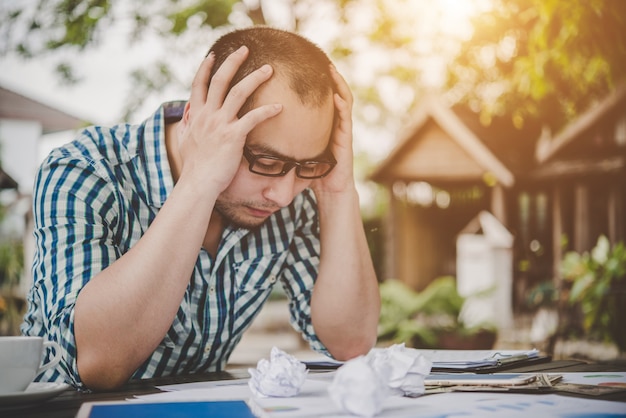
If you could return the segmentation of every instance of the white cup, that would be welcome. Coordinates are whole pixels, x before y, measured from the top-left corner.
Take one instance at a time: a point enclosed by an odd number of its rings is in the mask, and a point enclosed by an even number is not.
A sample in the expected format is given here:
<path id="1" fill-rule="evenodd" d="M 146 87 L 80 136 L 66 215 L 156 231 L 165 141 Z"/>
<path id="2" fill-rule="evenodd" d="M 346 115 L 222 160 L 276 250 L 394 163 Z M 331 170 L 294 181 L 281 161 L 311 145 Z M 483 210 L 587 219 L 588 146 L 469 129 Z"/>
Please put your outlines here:
<path id="1" fill-rule="evenodd" d="M 46 370 L 57 365 L 61 358 L 61 348 L 56 342 L 50 341 L 44 341 L 43 337 L 29 336 L 4 336 L 0 338 L 0 393 L 8 393 L 24 391 L 37 375 Z M 49 347 L 54 349 L 54 356 L 48 363 L 42 364 L 42 360 L 46 351 Z"/>

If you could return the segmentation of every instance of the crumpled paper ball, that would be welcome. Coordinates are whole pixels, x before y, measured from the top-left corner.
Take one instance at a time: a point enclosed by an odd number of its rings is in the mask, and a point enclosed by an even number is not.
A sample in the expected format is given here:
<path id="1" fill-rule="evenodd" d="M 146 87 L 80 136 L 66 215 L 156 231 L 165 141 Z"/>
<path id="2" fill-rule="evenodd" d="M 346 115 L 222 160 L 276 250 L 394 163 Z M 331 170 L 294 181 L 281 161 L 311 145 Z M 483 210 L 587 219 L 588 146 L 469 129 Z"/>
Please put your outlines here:
<path id="1" fill-rule="evenodd" d="M 387 383 L 388 376 L 379 374 L 371 365 L 366 357 L 361 356 L 344 363 L 336 372 L 336 374 L 328 390 L 331 399 L 342 411 L 363 417 L 372 417 L 379 413 L 382 409 L 382 403 L 389 393 Z"/>
<path id="2" fill-rule="evenodd" d="M 328 390 L 330 396 L 334 403 L 345 412 L 363 417 L 371 417 L 379 413 L 382 409 L 385 398 L 392 395 L 408 396 L 415 397 L 424 393 L 424 379 L 430 372 L 433 363 L 422 355 L 416 349 L 407 348 L 402 344 L 397 344 L 385 349 L 373 349 L 365 356 L 361 356 L 348 361 L 339 368 Z"/>
<path id="3" fill-rule="evenodd" d="M 406 348 L 404 343 L 394 345 L 386 349 L 380 350 L 372 350 L 367 354 L 368 361 L 376 372 L 380 375 L 385 374 L 389 376 L 388 385 L 391 390 L 396 394 L 407 396 L 417 396 L 423 394 L 425 390 L 424 383 L 425 377 L 429 374 L 432 367 L 432 362 L 422 355 L 417 350 L 410 348 Z"/>
<path id="4" fill-rule="evenodd" d="M 270 355 L 270 360 L 264 359 L 259 360 L 256 369 L 247 369 L 251 377 L 248 383 L 250 390 L 258 397 L 289 397 L 296 396 L 299 392 L 306 379 L 307 371 L 305 364 L 301 362 L 294 357 L 275 347 L 272 347 Z"/>

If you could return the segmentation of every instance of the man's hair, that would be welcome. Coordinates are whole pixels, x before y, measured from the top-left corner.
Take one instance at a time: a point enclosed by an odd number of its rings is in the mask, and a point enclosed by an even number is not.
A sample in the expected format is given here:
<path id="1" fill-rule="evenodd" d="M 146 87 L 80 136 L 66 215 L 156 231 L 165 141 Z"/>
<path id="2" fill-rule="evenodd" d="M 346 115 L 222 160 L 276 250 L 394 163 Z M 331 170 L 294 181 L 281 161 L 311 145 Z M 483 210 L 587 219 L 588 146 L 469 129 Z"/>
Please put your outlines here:
<path id="1" fill-rule="evenodd" d="M 248 48 L 249 52 L 246 60 L 237 71 L 232 80 L 228 90 L 252 72 L 265 64 L 270 64 L 274 72 L 273 77 L 281 77 L 288 81 L 290 87 L 297 95 L 303 104 L 321 106 L 334 91 L 334 85 L 329 69 L 330 61 L 327 55 L 317 46 L 306 38 L 291 32 L 263 26 L 250 27 L 252 28 L 241 29 L 225 34 L 216 41 L 209 52 L 215 52 L 215 62 L 210 76 L 212 80 L 215 73 L 228 56 L 244 45 Z M 240 113 L 244 113 L 251 108 L 254 98 L 254 93 L 244 105 Z"/>

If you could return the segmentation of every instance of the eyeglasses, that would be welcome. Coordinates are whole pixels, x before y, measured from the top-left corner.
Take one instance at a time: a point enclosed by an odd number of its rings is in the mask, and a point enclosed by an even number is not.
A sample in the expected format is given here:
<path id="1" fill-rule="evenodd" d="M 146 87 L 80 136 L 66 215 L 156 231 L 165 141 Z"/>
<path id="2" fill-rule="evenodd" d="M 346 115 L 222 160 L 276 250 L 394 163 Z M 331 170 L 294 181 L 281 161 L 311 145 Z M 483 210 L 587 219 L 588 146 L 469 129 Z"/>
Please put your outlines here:
<path id="1" fill-rule="evenodd" d="M 299 161 L 281 158 L 276 156 L 261 154 L 255 154 L 246 146 L 244 145 L 243 154 L 249 164 L 249 170 L 253 173 L 265 176 L 274 177 L 278 177 L 286 175 L 291 169 L 295 167 L 297 176 L 304 179 L 317 179 L 325 176 L 336 166 L 336 161 L 332 155 L 330 155 L 330 160 L 326 161 L 318 161 L 314 160 L 306 161 Z"/>

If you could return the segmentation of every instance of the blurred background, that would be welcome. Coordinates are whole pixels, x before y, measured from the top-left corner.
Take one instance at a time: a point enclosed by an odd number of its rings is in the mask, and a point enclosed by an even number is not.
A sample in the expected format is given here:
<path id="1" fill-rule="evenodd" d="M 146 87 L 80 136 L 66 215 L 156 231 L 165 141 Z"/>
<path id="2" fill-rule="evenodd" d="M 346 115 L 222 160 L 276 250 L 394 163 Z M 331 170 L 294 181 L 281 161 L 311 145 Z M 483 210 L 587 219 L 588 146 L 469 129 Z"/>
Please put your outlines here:
<path id="1" fill-rule="evenodd" d="M 18 334 L 25 294 L 31 284 L 32 233 L 31 204 L 33 180 L 38 164 L 54 146 L 70 141 L 80 128 L 89 124 L 139 123 L 164 101 L 188 98 L 191 79 L 212 42 L 227 30 L 254 25 L 269 25 L 302 33 L 326 51 L 349 82 L 355 95 L 355 163 L 364 221 L 381 288 L 383 304 L 379 330 L 380 345 L 402 342 L 415 347 L 462 348 L 538 348 L 556 357 L 577 357 L 597 360 L 625 358 L 626 330 L 620 321 L 626 318 L 626 93 L 626 2 L 619 0 L 222 0 L 149 1 L 93 0 L 0 0 L 0 334 Z M 290 328 L 284 296 L 278 288 L 231 358 L 231 363 L 250 363 L 267 356 L 272 345 L 307 356 L 307 349 Z"/>

